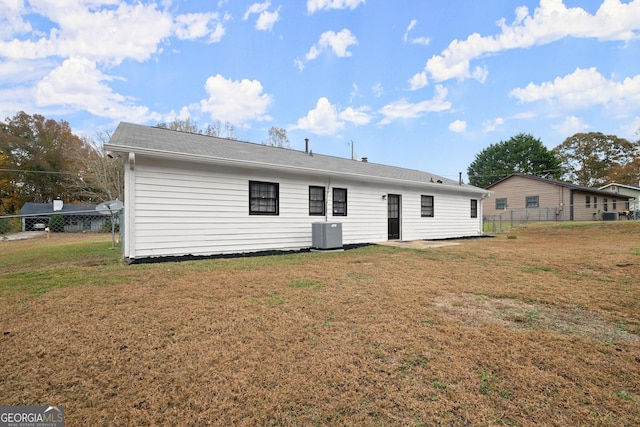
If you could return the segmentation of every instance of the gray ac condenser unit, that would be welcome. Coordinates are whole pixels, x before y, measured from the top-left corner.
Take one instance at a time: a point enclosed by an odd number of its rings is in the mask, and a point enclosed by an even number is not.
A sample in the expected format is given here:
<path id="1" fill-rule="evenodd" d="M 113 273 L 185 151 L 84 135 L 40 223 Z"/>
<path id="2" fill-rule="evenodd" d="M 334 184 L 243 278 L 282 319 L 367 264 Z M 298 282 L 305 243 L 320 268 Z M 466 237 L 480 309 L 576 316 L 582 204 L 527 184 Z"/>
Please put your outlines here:
<path id="1" fill-rule="evenodd" d="M 342 248 L 343 245 L 342 240 L 342 224 L 333 222 L 320 222 L 316 223 L 312 223 L 312 247 L 318 249 L 335 249 Z"/>

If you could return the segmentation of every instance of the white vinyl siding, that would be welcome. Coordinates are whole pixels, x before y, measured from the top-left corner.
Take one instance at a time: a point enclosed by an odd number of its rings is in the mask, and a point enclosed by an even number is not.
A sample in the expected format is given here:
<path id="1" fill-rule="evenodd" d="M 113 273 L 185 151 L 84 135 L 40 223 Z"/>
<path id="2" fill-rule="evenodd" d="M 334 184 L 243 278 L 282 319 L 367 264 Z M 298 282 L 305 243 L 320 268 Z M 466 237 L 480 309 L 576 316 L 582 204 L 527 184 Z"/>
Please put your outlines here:
<path id="1" fill-rule="evenodd" d="M 311 223 L 328 220 L 342 223 L 343 244 L 377 243 L 387 240 L 387 202 L 381 195 L 400 194 L 403 201 L 401 220 L 403 239 L 426 239 L 481 235 L 481 223 L 476 219 L 470 219 L 468 214 L 470 194 L 459 193 L 451 194 L 444 189 L 436 192 L 419 187 L 383 185 L 360 181 L 265 170 L 223 166 L 201 163 L 146 158 L 137 155 L 134 170 L 126 169 L 128 188 L 126 214 L 129 222 L 125 225 L 125 257 L 130 258 L 172 256 L 225 254 L 274 250 L 291 250 L 309 248 L 312 242 Z M 344 188 L 348 190 L 348 216 L 309 216 L 309 190 L 310 186 L 325 187 L 327 197 L 326 206 L 333 206 L 333 188 Z M 278 183 L 279 215 L 249 215 L 249 181 Z M 421 195 L 427 191 L 438 199 L 438 216 L 427 221 L 421 217 Z"/>

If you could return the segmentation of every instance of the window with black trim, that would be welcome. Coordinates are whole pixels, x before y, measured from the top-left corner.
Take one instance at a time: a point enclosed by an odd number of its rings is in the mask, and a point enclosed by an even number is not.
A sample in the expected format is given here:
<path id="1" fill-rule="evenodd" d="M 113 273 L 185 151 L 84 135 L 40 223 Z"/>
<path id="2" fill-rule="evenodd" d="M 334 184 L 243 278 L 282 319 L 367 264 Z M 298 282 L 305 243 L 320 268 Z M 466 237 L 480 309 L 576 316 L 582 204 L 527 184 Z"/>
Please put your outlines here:
<path id="1" fill-rule="evenodd" d="M 526 200 L 525 207 L 528 208 L 538 208 L 539 206 L 539 196 L 526 196 Z"/>
<path id="2" fill-rule="evenodd" d="M 470 211 L 471 218 L 477 218 L 478 216 L 478 201 L 474 199 L 472 199 L 471 202 L 471 213 Z"/>
<path id="3" fill-rule="evenodd" d="M 586 203 L 585 207 L 588 208 L 592 207 L 591 206 L 591 200 L 590 195 L 586 195 L 585 198 L 586 196 Z"/>
<path id="4" fill-rule="evenodd" d="M 594 196 L 594 208 L 597 209 L 598 205 L 598 201 L 597 196 Z"/>
<path id="5" fill-rule="evenodd" d="M 249 181 L 249 211 L 250 215 L 279 215 L 279 184 L 275 183 L 254 181 Z"/>
<path id="6" fill-rule="evenodd" d="M 309 186 L 309 215 L 314 216 L 324 216 L 326 211 L 325 192 L 325 187 L 319 186 Z"/>
<path id="7" fill-rule="evenodd" d="M 496 201 L 495 208 L 498 209 L 506 209 L 507 207 L 507 198 L 497 198 Z"/>
<path id="8" fill-rule="evenodd" d="M 608 211 L 608 200 L 609 199 L 605 198 L 603 200 L 603 209 L 605 212 Z"/>
<path id="9" fill-rule="evenodd" d="M 347 189 L 343 188 L 333 188 L 333 198 L 332 202 L 333 204 L 333 216 L 347 216 Z"/>
<path id="10" fill-rule="evenodd" d="M 615 212 L 617 209 L 617 200 L 615 199 L 613 199 L 612 204 L 612 208 Z"/>
<path id="11" fill-rule="evenodd" d="M 434 217 L 434 196 L 422 195 L 421 196 L 421 217 Z"/>

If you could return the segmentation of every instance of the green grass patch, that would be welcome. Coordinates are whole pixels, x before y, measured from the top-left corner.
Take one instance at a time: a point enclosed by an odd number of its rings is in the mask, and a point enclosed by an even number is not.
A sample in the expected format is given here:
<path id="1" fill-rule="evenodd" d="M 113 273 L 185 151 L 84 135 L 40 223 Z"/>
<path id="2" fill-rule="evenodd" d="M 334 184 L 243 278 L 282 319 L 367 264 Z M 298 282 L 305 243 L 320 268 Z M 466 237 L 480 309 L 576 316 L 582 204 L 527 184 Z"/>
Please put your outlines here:
<path id="1" fill-rule="evenodd" d="M 54 242 L 46 240 L 37 240 L 29 242 L 4 242 L 0 248 L 0 296 L 13 295 L 19 297 L 30 297 L 40 295 L 52 289 L 68 287 L 68 286 L 112 284 L 127 280 L 126 266 L 121 262 L 119 249 L 110 249 L 110 243 L 103 237 Z"/>
<path id="2" fill-rule="evenodd" d="M 631 402 L 635 402 L 638 400 L 635 398 L 625 390 L 621 390 L 621 391 L 616 392 L 616 396 L 624 400 Z"/>
<path id="3" fill-rule="evenodd" d="M 271 308 L 277 307 L 278 306 L 284 304 L 285 301 L 283 297 L 281 296 L 276 292 L 270 294 L 266 299 L 267 306 Z"/>

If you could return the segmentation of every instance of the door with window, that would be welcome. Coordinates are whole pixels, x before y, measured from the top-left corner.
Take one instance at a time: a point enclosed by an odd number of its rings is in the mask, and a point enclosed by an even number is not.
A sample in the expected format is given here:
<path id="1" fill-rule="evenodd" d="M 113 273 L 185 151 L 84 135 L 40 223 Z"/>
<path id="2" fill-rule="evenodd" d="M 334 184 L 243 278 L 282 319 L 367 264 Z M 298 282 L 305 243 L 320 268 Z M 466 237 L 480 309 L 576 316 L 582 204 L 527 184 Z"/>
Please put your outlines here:
<path id="1" fill-rule="evenodd" d="M 396 240 L 400 239 L 400 227 L 401 205 L 400 203 L 401 199 L 401 195 L 389 194 L 387 198 L 388 200 L 388 240 Z"/>

